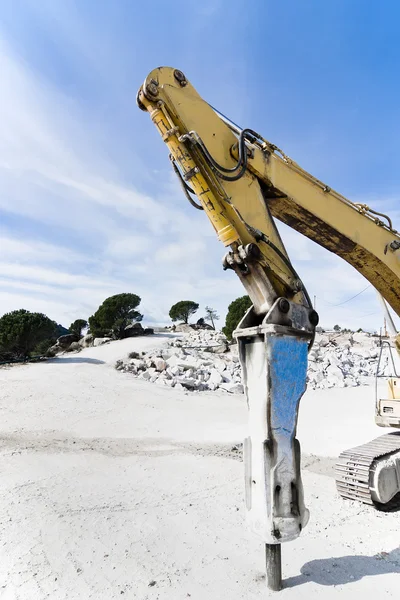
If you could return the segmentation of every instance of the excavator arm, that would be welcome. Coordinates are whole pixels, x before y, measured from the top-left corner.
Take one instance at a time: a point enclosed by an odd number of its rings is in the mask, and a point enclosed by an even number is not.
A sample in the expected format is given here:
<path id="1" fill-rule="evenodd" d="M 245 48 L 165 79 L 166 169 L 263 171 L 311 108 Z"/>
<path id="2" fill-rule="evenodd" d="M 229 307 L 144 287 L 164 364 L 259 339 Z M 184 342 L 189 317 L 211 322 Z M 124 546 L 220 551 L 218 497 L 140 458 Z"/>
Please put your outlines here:
<path id="1" fill-rule="evenodd" d="M 183 74 L 181 82 L 174 75 L 180 71 L 168 68 L 159 68 L 150 73 L 140 91 L 138 97 L 142 107 L 149 111 L 153 120 L 167 144 L 186 181 L 190 183 L 213 225 L 220 240 L 226 245 L 251 243 L 256 241 L 248 226 L 262 232 L 282 251 L 283 246 L 271 217 L 275 217 L 345 260 L 366 277 L 388 302 L 396 313 L 400 316 L 400 235 L 393 227 L 390 219 L 364 205 L 351 202 L 305 171 L 275 146 L 251 130 L 242 130 L 220 115 L 199 96 Z M 289 291 L 293 286 L 292 271 L 283 266 L 276 253 L 259 243 L 263 255 L 270 258 L 270 276 L 282 282 Z M 218 172 L 210 158 L 226 169 L 232 169 L 237 165 L 244 167 L 241 175 L 239 166 L 233 173 Z M 241 134 L 243 136 L 247 157 L 239 159 Z M 235 181 L 228 179 L 240 175 Z"/>
<path id="2" fill-rule="evenodd" d="M 249 411 L 249 434 L 244 444 L 246 512 L 250 527 L 266 542 L 270 586 L 278 589 L 279 583 L 271 573 L 278 565 L 280 544 L 296 538 L 307 523 L 309 515 L 304 503 L 300 469 L 300 446 L 295 434 L 300 399 L 306 388 L 307 353 L 313 342 L 318 318 L 306 289 L 289 258 L 274 221 L 278 219 L 344 259 L 365 276 L 387 301 L 396 313 L 400 316 L 400 237 L 387 217 L 374 212 L 366 206 L 352 203 L 302 169 L 275 146 L 250 129 L 240 129 L 201 98 L 182 72 L 173 68 L 162 67 L 151 72 L 138 92 L 137 101 L 139 108 L 148 112 L 168 148 L 172 165 L 191 204 L 206 213 L 219 239 L 228 248 L 222 264 L 225 269 L 233 269 L 243 284 L 253 304 L 236 331 Z"/>

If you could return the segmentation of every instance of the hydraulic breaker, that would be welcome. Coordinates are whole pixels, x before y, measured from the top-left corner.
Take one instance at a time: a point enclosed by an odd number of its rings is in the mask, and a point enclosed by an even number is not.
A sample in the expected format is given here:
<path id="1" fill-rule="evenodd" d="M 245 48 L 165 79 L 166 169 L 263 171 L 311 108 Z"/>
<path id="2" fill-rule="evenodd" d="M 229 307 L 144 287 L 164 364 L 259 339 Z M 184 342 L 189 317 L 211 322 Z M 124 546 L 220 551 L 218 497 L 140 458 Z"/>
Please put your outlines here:
<path id="1" fill-rule="evenodd" d="M 246 520 L 249 526 L 266 544 L 266 566 L 268 587 L 275 590 L 281 587 L 281 567 L 280 544 L 297 538 L 309 520 L 309 510 L 305 507 L 300 467 L 301 456 L 299 443 L 296 437 L 297 418 L 300 400 L 306 388 L 307 356 L 311 336 L 309 332 L 263 322 L 260 326 L 248 327 L 253 309 L 249 310 L 235 333 L 239 346 L 239 353 L 248 408 L 248 436 L 244 442 L 245 490 Z"/>

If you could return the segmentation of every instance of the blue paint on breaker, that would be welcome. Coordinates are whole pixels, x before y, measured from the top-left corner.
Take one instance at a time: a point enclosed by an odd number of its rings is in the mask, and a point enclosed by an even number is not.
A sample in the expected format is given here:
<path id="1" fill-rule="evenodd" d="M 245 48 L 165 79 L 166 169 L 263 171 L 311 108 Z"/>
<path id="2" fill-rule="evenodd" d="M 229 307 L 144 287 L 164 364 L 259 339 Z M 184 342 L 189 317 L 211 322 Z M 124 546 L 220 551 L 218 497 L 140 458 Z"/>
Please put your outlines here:
<path id="1" fill-rule="evenodd" d="M 271 428 L 275 435 L 284 434 L 294 435 L 296 427 L 298 404 L 306 388 L 307 357 L 308 347 L 304 340 L 286 336 L 276 337 L 271 336 L 268 340 L 267 352 L 269 360 L 269 370 L 271 402 Z"/>

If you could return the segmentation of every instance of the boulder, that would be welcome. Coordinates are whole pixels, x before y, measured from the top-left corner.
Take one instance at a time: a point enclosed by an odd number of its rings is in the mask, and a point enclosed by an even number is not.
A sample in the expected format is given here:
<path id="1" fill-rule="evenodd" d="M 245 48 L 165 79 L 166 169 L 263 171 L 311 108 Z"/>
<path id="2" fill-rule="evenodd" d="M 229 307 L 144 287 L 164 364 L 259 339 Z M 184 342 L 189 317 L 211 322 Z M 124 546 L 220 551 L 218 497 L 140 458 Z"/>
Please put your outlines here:
<path id="1" fill-rule="evenodd" d="M 179 366 L 173 366 L 169 368 L 168 368 L 167 372 L 171 372 L 169 373 L 173 376 L 175 376 L 179 375 L 181 370 L 180 370 Z"/>
<path id="2" fill-rule="evenodd" d="M 342 371 L 338 366 L 334 365 L 330 365 L 327 369 L 327 377 L 332 380 L 334 381 L 341 382 L 344 380 L 344 376 Z"/>
<path id="3" fill-rule="evenodd" d="M 178 363 L 177 364 L 184 369 L 195 369 L 199 366 L 199 361 L 197 357 L 195 356 L 189 356 L 184 359 L 179 359 Z"/>
<path id="4" fill-rule="evenodd" d="M 69 352 L 74 351 L 80 351 L 82 349 L 79 343 L 80 342 L 74 342 L 69 346 L 68 350 Z"/>
<path id="5" fill-rule="evenodd" d="M 368 333 L 364 332 L 357 332 L 352 335 L 354 342 L 355 342 L 362 345 L 368 343 L 370 337 Z"/>
<path id="6" fill-rule="evenodd" d="M 243 394 L 244 392 L 244 388 L 242 384 L 234 383 L 223 383 L 218 387 L 225 390 L 230 393 L 237 394 Z"/>
<path id="7" fill-rule="evenodd" d="M 203 350 L 214 353 L 215 354 L 223 354 L 227 352 L 229 352 L 229 345 L 224 343 L 224 344 L 209 346 Z"/>
<path id="8" fill-rule="evenodd" d="M 166 360 L 167 365 L 171 368 L 172 367 L 179 366 L 182 361 L 178 356 L 174 355 L 173 355 Z"/>
<path id="9" fill-rule="evenodd" d="M 94 338 L 93 342 L 93 346 L 96 347 L 100 346 L 112 340 L 112 338 L 108 337 L 104 337 L 102 338 Z"/>
<path id="10" fill-rule="evenodd" d="M 144 330 L 141 324 L 139 323 L 134 323 L 127 326 L 122 333 L 121 338 L 122 339 L 139 336 L 144 334 Z"/>
<path id="11" fill-rule="evenodd" d="M 189 389 L 193 389 L 197 388 L 198 384 L 197 380 L 193 378 L 177 377 L 176 382 Z"/>
<path id="12" fill-rule="evenodd" d="M 196 324 L 196 328 L 202 330 L 214 330 L 214 328 L 209 324 L 205 322 L 204 318 L 200 318 L 197 322 Z"/>
<path id="13" fill-rule="evenodd" d="M 166 370 L 167 366 L 167 365 L 166 361 L 162 358 L 155 358 L 154 360 L 155 368 L 157 371 L 161 372 Z"/>
<path id="14" fill-rule="evenodd" d="M 219 371 L 216 369 L 212 369 L 210 372 L 210 376 L 208 380 L 208 383 L 211 383 L 215 385 L 218 385 L 223 382 L 223 378 Z"/>
<path id="15" fill-rule="evenodd" d="M 72 342 L 77 342 L 79 339 L 77 335 L 75 334 L 69 334 L 61 336 L 57 339 L 57 344 L 60 348 L 64 349 L 70 346 Z"/>
<path id="16" fill-rule="evenodd" d="M 187 333 L 192 333 L 193 331 L 193 330 L 192 326 L 188 324 L 183 323 L 176 326 L 175 325 L 175 330 L 176 332 Z"/>
<path id="17" fill-rule="evenodd" d="M 226 363 L 222 360 L 220 359 L 216 359 L 214 364 L 214 368 L 220 373 L 222 374 L 225 371 L 226 367 Z"/>
<path id="18" fill-rule="evenodd" d="M 131 359 L 129 364 L 133 364 L 139 370 L 145 370 L 146 368 L 146 364 L 144 360 L 142 359 Z"/>
<path id="19" fill-rule="evenodd" d="M 317 384 L 321 383 L 324 379 L 324 376 L 322 372 L 320 371 L 319 371 L 315 373 L 313 377 L 315 383 Z"/>
<path id="20" fill-rule="evenodd" d="M 154 334 L 154 330 L 153 328 L 146 327 L 143 331 L 144 335 L 152 335 Z"/>
<path id="21" fill-rule="evenodd" d="M 93 342 L 94 338 L 92 334 L 89 333 L 80 339 L 79 342 L 78 341 L 80 347 L 84 348 L 93 346 Z"/>
<path id="22" fill-rule="evenodd" d="M 309 363 L 310 361 L 312 362 L 316 361 L 318 357 L 318 351 L 314 349 L 309 352 L 308 357 Z"/>

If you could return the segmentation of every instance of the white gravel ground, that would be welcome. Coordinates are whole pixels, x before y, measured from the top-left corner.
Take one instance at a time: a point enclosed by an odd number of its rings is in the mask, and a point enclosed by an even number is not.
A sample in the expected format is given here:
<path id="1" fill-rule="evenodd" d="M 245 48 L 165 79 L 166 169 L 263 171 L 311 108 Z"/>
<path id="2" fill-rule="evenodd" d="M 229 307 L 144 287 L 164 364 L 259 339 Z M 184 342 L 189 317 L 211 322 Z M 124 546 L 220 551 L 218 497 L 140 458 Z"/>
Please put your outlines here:
<path id="1" fill-rule="evenodd" d="M 256 600 L 269 596 L 265 588 L 262 544 L 245 530 L 243 504 L 243 467 L 238 453 L 230 449 L 246 435 L 246 408 L 244 398 L 220 393 L 188 394 L 140 381 L 114 370 L 113 363 L 131 350 L 147 350 L 160 343 L 159 336 L 126 340 L 39 364 L 0 369 L 1 400 L 0 467 L 2 485 L 0 499 L 0 600 L 112 600 L 118 598 L 148 600 Z M 302 444 L 305 494 L 312 520 L 298 540 L 283 546 L 283 569 L 286 582 L 280 597 L 299 600 L 317 598 L 398 598 L 400 566 L 399 534 L 400 514 L 383 514 L 366 507 L 341 500 L 336 493 L 333 476 L 334 459 L 341 450 L 384 433 L 373 424 L 373 387 L 309 392 L 302 401 L 298 436 Z"/>

